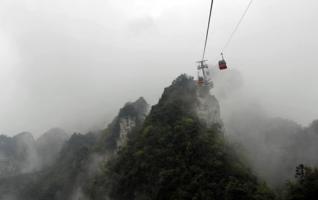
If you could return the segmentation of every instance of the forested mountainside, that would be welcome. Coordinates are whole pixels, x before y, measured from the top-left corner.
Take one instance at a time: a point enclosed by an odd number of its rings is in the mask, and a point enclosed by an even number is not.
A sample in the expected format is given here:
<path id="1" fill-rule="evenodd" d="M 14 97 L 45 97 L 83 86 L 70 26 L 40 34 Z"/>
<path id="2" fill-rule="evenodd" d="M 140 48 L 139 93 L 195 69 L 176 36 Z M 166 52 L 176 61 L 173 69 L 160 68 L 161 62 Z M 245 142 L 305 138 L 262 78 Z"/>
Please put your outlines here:
<path id="1" fill-rule="evenodd" d="M 158 104 L 153 106 L 141 130 L 134 133 L 126 145 L 119 151 L 117 156 L 112 159 L 104 166 L 103 171 L 96 179 L 91 189 L 91 199 L 104 199 L 108 194 L 111 199 L 231 199 L 274 199 L 273 195 L 266 185 L 258 180 L 243 163 L 233 149 L 225 143 L 219 112 L 219 106 L 217 100 L 209 94 L 209 87 L 198 88 L 193 78 L 182 75 L 175 80 L 170 87 L 166 88 Z"/>
<path id="2" fill-rule="evenodd" d="M 111 123 L 103 130 L 85 134 L 75 133 L 68 139 L 61 130 L 49 131 L 36 141 L 27 132 L 16 137 L 25 139 L 21 146 L 30 151 L 37 149 L 39 168 L 28 171 L 16 171 L 10 174 L 3 174 L 0 178 L 0 199 L 9 200 L 119 200 L 187 199 L 236 200 L 317 200 L 318 180 L 316 165 L 312 158 L 316 151 L 317 121 L 308 128 L 303 128 L 289 121 L 279 120 L 272 121 L 267 119 L 254 118 L 249 122 L 257 124 L 252 130 L 246 130 L 251 125 L 242 123 L 238 126 L 233 121 L 233 126 L 225 128 L 220 115 L 220 107 L 216 98 L 210 94 L 210 86 L 198 86 L 191 76 L 181 75 L 168 86 L 164 91 L 158 103 L 149 109 L 147 102 L 142 98 L 130 103 L 125 104 Z M 0 151 L 4 155 L 18 158 L 22 157 L 17 150 L 15 138 L 0 136 Z M 275 156 L 274 152 L 288 144 L 284 152 Z M 229 140 L 226 130 L 237 135 Z M 280 162 L 282 166 L 288 166 L 288 169 L 276 167 Z M 243 131 L 250 131 L 251 137 L 246 136 Z M 46 160 L 44 155 L 51 155 L 52 159 Z M 276 181 L 281 183 L 279 187 L 275 187 Z M 253 132 L 263 137 L 254 137 Z M 295 154 L 287 155 L 288 151 Z M 56 145 L 60 150 L 54 149 Z M 268 187 L 266 180 L 270 183 Z"/>

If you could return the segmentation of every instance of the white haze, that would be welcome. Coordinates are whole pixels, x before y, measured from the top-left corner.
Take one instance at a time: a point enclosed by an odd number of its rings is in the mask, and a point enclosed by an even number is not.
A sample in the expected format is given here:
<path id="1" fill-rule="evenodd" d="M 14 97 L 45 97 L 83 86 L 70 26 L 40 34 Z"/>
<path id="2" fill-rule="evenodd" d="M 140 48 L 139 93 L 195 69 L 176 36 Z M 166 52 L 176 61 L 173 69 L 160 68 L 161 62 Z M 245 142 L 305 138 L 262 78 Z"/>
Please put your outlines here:
<path id="1" fill-rule="evenodd" d="M 2 0 L 0 6 L 0 133 L 10 135 L 23 131 L 29 131 L 37 135 L 52 127 L 61 127 L 69 131 L 85 132 L 92 129 L 104 127 L 125 102 L 134 100 L 143 95 L 151 104 L 156 103 L 163 90 L 178 74 L 185 73 L 195 75 L 195 61 L 200 59 L 210 0 L 54 0 Z M 293 0 L 255 0 L 249 12 L 225 54 L 231 69 L 237 70 L 242 76 L 243 87 L 240 101 L 236 104 L 227 105 L 221 102 L 222 109 L 225 114 L 240 107 L 239 102 L 247 102 L 243 99 L 257 99 L 257 104 L 270 115 L 289 118 L 305 125 L 318 117 L 316 106 L 318 100 L 317 57 L 318 41 L 316 37 L 318 33 L 318 2 L 314 0 L 297 1 Z M 215 64 L 221 49 L 249 0 L 220 0 L 215 2 L 212 27 L 207 54 L 210 64 Z M 226 76 L 227 71 L 219 76 Z"/>

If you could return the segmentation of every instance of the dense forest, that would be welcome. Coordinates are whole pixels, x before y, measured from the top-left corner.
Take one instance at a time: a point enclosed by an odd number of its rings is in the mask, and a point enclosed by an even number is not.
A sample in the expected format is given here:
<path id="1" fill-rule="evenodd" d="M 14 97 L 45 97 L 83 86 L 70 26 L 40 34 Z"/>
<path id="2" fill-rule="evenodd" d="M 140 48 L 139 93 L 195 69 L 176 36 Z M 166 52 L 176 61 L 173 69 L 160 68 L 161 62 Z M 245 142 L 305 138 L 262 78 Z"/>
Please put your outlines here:
<path id="1" fill-rule="evenodd" d="M 232 126 L 226 129 L 222 121 L 219 103 L 215 97 L 210 94 L 210 87 L 199 87 L 191 76 L 181 75 L 173 81 L 171 85 L 165 89 L 157 104 L 150 108 L 143 98 L 126 104 L 106 129 L 85 134 L 75 133 L 70 137 L 60 129 L 53 129 L 35 141 L 30 133 L 24 133 L 14 137 L 0 136 L 0 199 L 9 200 L 103 200 L 107 199 L 120 200 L 167 200 L 171 199 L 218 200 L 313 200 L 318 198 L 318 174 L 316 152 L 318 130 L 317 121 L 307 128 L 303 128 L 287 120 L 273 120 L 254 117 L 249 121 L 255 125 L 253 130 L 245 129 L 248 125 L 241 122 L 241 126 Z M 253 132 L 260 137 L 247 137 L 246 132 Z"/>

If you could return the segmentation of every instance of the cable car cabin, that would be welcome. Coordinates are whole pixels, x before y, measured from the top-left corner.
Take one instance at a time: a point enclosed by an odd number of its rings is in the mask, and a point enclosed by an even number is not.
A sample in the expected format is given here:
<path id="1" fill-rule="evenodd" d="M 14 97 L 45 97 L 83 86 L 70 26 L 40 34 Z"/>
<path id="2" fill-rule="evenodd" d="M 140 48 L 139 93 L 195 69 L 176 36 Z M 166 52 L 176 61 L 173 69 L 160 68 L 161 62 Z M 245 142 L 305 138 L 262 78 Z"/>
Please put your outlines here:
<path id="1" fill-rule="evenodd" d="M 225 60 L 223 59 L 219 61 L 219 68 L 220 70 L 224 70 L 227 69 L 227 65 Z"/>

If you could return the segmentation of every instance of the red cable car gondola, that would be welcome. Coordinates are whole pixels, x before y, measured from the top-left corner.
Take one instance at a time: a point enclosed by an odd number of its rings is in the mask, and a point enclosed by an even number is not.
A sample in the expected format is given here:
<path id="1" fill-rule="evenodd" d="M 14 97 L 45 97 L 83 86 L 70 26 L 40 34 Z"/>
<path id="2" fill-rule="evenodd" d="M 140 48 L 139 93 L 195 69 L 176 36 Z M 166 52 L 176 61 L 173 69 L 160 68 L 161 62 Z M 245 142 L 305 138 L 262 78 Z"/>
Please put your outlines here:
<path id="1" fill-rule="evenodd" d="M 225 60 L 224 61 L 223 53 L 221 53 L 222 58 L 223 59 L 219 61 L 219 68 L 220 70 L 224 70 L 227 69 L 227 64 Z"/>

